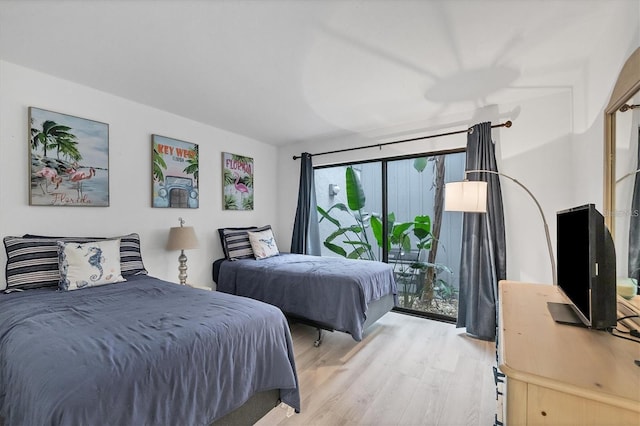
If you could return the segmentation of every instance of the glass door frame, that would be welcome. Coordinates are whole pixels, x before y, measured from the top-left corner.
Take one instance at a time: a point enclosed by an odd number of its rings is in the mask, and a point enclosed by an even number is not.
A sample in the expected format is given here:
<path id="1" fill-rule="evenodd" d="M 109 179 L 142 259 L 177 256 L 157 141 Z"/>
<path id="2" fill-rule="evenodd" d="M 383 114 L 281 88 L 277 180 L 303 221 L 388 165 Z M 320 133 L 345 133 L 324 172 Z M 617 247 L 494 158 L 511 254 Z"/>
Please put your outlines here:
<path id="1" fill-rule="evenodd" d="M 460 153 L 467 153 L 465 148 L 452 149 L 433 151 L 429 152 L 371 159 L 359 161 L 353 161 L 341 163 L 335 163 L 324 165 L 314 166 L 314 170 L 335 167 L 346 167 L 350 166 L 377 162 L 381 163 L 381 174 L 382 218 L 386 218 L 382 222 L 382 262 L 389 264 L 388 235 L 389 230 L 387 218 L 388 214 L 388 163 L 393 161 L 406 160 L 418 158 Z M 414 316 L 422 317 L 449 323 L 455 323 L 457 319 L 446 315 L 429 312 L 415 310 L 396 306 L 393 311 Z"/>

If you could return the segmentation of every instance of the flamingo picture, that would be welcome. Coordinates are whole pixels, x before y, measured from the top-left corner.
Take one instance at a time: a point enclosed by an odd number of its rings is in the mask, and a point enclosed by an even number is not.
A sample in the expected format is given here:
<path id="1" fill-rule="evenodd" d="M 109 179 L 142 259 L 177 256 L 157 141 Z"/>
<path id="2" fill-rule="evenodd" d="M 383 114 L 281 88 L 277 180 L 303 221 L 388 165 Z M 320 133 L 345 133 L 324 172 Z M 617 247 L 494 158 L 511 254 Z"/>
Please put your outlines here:
<path id="1" fill-rule="evenodd" d="M 240 182 L 240 175 L 236 172 L 235 171 L 233 172 L 236 178 L 234 184 L 235 189 L 242 194 L 244 193 L 248 193 L 249 191 L 248 187 L 243 183 Z"/>
<path id="2" fill-rule="evenodd" d="M 57 189 L 62 181 L 62 177 L 60 177 L 55 169 L 48 167 L 44 167 L 34 174 L 43 180 L 44 180 L 44 186 L 41 185 L 42 190 L 44 195 L 48 193 L 48 188 L 50 184 L 49 181 L 53 184 L 56 184 L 55 189 Z"/>
<path id="3" fill-rule="evenodd" d="M 223 189 L 224 193 L 223 210 L 253 210 L 254 198 L 254 186 L 253 159 L 249 157 L 228 153 L 223 153 Z"/>
<path id="4" fill-rule="evenodd" d="M 92 166 L 88 173 L 87 173 L 73 169 L 68 169 L 67 171 L 69 174 L 69 181 L 77 183 L 77 187 L 78 199 L 82 199 L 83 193 L 82 188 L 83 180 L 89 179 L 95 176 L 95 170 Z"/>

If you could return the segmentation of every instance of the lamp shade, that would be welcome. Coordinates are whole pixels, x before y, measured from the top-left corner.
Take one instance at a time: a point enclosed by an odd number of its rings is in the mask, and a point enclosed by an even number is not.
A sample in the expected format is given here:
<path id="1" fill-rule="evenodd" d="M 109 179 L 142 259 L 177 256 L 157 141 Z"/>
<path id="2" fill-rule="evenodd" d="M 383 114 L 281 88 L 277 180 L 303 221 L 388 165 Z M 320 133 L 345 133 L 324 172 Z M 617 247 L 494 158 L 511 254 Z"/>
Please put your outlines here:
<path id="1" fill-rule="evenodd" d="M 487 209 L 487 181 L 463 181 L 461 182 L 453 182 L 445 184 L 445 211 L 475 212 L 480 213 L 486 213 Z"/>
<path id="2" fill-rule="evenodd" d="M 188 226 L 184 227 L 182 226 L 180 227 L 174 227 L 170 228 L 169 236 L 166 248 L 168 250 L 182 250 L 193 249 L 198 248 L 199 244 L 193 227 Z"/>

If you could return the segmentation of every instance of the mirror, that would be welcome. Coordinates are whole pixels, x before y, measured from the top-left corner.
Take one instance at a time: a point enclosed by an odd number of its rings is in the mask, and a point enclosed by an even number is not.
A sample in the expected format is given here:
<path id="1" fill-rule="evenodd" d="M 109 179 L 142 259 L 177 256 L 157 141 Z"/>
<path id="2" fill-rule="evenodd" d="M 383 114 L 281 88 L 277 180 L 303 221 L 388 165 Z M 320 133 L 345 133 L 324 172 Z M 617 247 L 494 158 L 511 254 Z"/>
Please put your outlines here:
<path id="1" fill-rule="evenodd" d="M 605 221 L 613 236 L 616 248 L 617 260 L 617 273 L 620 280 L 629 277 L 638 279 L 640 272 L 640 256 L 630 258 L 630 232 L 632 227 L 638 235 L 636 243 L 632 243 L 632 252 L 640 254 L 640 216 L 640 196 L 636 206 L 632 205 L 634 189 L 637 178 L 640 186 L 640 173 L 636 173 L 640 166 L 639 146 L 638 142 L 640 127 L 640 47 L 629 58 L 621 70 L 605 113 L 604 192 L 604 207 Z M 631 280 L 626 280 L 625 285 L 629 285 Z M 625 290 L 619 287 L 619 293 Z"/>

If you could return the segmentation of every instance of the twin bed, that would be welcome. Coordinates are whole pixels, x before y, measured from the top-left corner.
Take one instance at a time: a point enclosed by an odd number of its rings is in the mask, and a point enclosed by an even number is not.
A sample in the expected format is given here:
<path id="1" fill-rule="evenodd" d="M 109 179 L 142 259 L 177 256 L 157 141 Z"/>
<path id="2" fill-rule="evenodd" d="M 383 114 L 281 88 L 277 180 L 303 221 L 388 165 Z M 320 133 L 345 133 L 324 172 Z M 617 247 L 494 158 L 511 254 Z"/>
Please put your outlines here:
<path id="1" fill-rule="evenodd" d="M 300 402 L 291 338 L 286 319 L 278 308 L 253 300 L 174 284 L 148 276 L 142 265 L 137 237 L 121 238 L 121 270 L 126 281 L 63 292 L 54 285 L 57 267 L 57 239 L 6 237 L 8 294 L 0 294 L 0 425 L 70 424 L 107 424 L 130 425 L 171 424 L 207 425 L 212 424 L 252 424 L 281 401 L 299 412 Z M 67 242 L 93 240 L 69 238 Z"/>
<path id="2" fill-rule="evenodd" d="M 251 298 L 279 307 L 289 319 L 305 323 L 318 328 L 318 339 L 313 343 L 318 347 L 322 341 L 322 330 L 347 332 L 357 341 L 361 340 L 365 329 L 394 307 L 397 300 L 397 290 L 392 267 L 382 262 L 282 253 L 257 260 L 245 235 L 253 230 L 264 232 L 270 227 L 260 228 L 223 228 L 219 230 L 225 258 L 216 260 L 213 265 L 213 278 L 218 291 Z"/>

